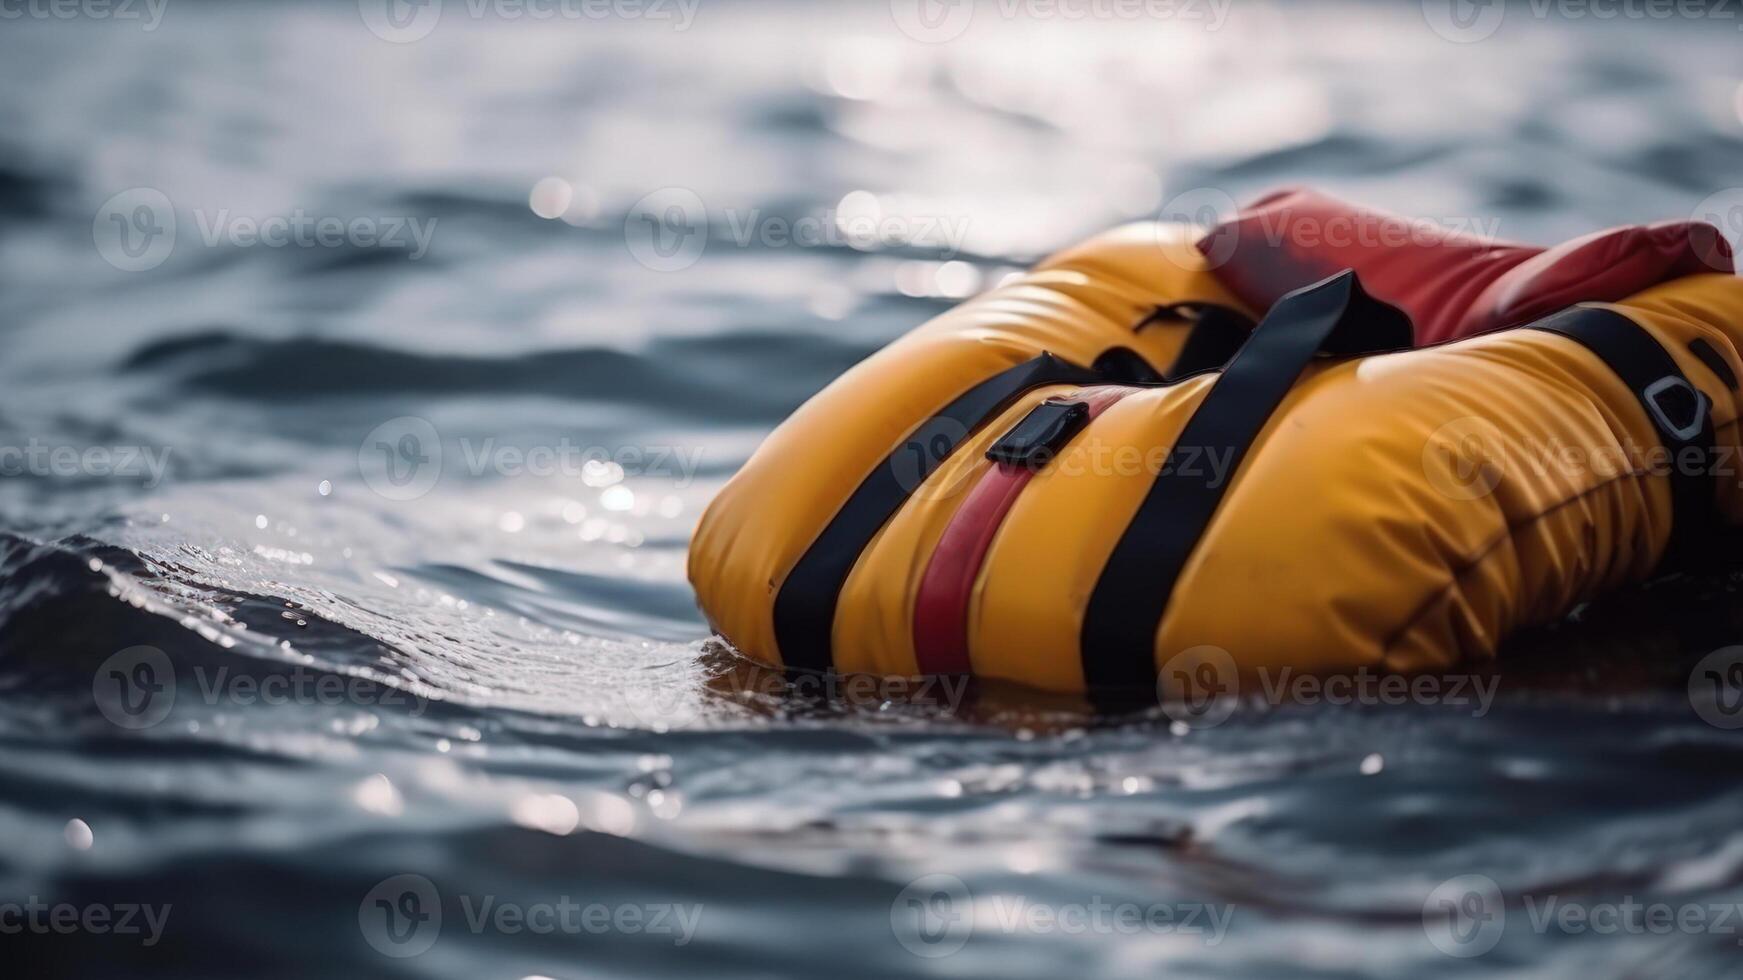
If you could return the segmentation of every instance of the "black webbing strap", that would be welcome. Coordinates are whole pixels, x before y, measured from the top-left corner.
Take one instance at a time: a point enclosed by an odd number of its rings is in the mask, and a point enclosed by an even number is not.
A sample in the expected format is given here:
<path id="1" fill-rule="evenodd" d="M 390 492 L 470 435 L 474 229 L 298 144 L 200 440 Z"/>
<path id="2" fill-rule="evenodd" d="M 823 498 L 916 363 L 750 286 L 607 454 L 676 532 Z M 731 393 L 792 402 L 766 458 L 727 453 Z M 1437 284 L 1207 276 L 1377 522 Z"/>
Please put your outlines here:
<path id="1" fill-rule="evenodd" d="M 1663 568 L 1702 565 L 1709 559 L 1720 524 L 1714 478 L 1715 437 L 1709 398 L 1690 382 L 1668 351 L 1642 326 L 1615 310 L 1575 306 L 1529 326 L 1554 333 L 1580 343 L 1605 363 L 1632 391 L 1655 428 L 1666 452 L 1673 506 L 1671 537 Z"/>
<path id="2" fill-rule="evenodd" d="M 1153 688 L 1156 682 L 1155 647 L 1157 632 L 1179 576 L 1215 512 L 1244 455 L 1308 363 L 1319 353 L 1351 355 L 1409 348 L 1413 337 L 1412 325 L 1403 311 L 1368 296 L 1351 270 L 1283 296 L 1253 332 L 1189 419 L 1150 489 L 1104 567 L 1088 603 L 1080 641 L 1086 684 L 1092 688 Z M 1208 468 L 1203 461 L 1212 452 L 1227 464 Z"/>
<path id="3" fill-rule="evenodd" d="M 1223 368 L 1243 344 L 1254 328 L 1254 322 L 1239 310 L 1215 303 L 1196 301 L 1185 301 L 1159 306 L 1133 328 L 1138 331 L 1157 323 L 1190 324 L 1187 334 L 1174 361 L 1166 370 L 1163 379 L 1172 382 L 1194 374 Z"/>
<path id="4" fill-rule="evenodd" d="M 832 629 L 840 592 L 864 548 L 901 506 L 975 428 L 1005 408 L 1024 392 L 1044 384 L 1092 382 L 1101 379 L 1097 372 L 1044 353 L 975 385 L 909 434 L 862 482 L 786 577 L 776 597 L 773 612 L 776 641 L 786 667 L 819 672 L 832 667 Z"/>
<path id="5" fill-rule="evenodd" d="M 1191 313 L 1192 324 L 1180 351 L 1166 373 L 1167 380 L 1173 381 L 1202 372 L 1222 369 L 1240 349 L 1254 328 L 1253 322 L 1238 312 L 1226 307 L 1206 304 L 1194 308 Z"/>

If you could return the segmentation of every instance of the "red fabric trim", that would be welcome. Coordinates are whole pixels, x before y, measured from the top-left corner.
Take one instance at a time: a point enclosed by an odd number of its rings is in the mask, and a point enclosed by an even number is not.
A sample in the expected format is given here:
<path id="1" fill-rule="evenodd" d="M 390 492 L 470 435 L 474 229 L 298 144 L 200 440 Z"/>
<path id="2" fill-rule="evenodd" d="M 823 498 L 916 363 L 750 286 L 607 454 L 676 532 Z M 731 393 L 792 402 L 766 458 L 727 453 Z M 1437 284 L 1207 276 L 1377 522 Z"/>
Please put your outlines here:
<path id="1" fill-rule="evenodd" d="M 925 674 L 964 674 L 972 672 L 968 644 L 968 609 L 975 583 L 995 535 L 1024 486 L 1032 479 L 1035 470 L 1003 463 L 988 468 L 947 524 L 923 574 L 916 595 L 913 632 L 918 669 Z M 1086 403 L 1090 421 L 1134 389 L 1109 387 L 1086 389 L 1073 397 Z"/>
<path id="2" fill-rule="evenodd" d="M 1311 190 L 1294 189 L 1269 194 L 1208 233 L 1198 244 L 1213 266 L 1213 274 L 1249 307 L 1265 311 L 1284 294 L 1351 267 L 1356 270 L 1369 294 L 1404 309 L 1412 318 L 1419 347 L 1532 321 L 1577 302 L 1614 302 L 1662 282 L 1697 273 L 1733 271 L 1729 247 L 1712 226 L 1694 221 L 1607 229 L 1549 249 L 1443 230 L 1439 225 L 1361 208 Z"/>

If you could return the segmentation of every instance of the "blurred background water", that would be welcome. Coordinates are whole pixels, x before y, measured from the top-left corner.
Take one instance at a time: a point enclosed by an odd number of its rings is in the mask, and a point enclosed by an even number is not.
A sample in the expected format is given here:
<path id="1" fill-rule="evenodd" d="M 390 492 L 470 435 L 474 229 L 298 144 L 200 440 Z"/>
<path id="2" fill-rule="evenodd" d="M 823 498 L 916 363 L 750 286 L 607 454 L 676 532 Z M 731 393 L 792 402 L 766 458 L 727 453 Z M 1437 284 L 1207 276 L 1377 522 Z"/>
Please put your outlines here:
<path id="1" fill-rule="evenodd" d="M 1608 934 L 1533 925 L 1544 895 L 1588 907 L 1632 899 L 1717 907 L 1743 901 L 1743 743 L 1690 708 L 1690 665 L 1740 635 L 1731 580 L 1671 584 L 1635 594 L 1514 645 L 1492 704 L 1249 707 L 1214 729 L 1176 725 L 1156 710 L 1110 719 L 1010 692 L 972 690 L 961 702 L 797 695 L 710 645 L 682 575 L 687 536 L 702 506 L 775 423 L 842 370 L 903 331 L 1057 248 L 1110 225 L 1305 182 L 1374 205 L 1544 243 L 1616 223 L 1743 214 L 1743 12 L 1600 18 L 1523 5 L 1187 3 L 1157 7 L 918 4 L 634 3 L 26 4 L 0 10 L 0 447 L 0 903 L 167 906 L 153 941 L 112 928 L 21 928 L 0 936 L 9 976 L 1000 976 L 1004 975 L 1710 977 L 1735 971 L 1739 928 Z M 1422 911 L 1441 883 L 1468 874 L 1496 885 L 1502 911 L 1451 956 Z M 1006 917 L 1013 901 L 1052 910 L 1107 904 L 1201 910 L 1193 925 L 1096 933 Z M 539 930 L 474 919 L 485 901 L 527 910 L 562 903 L 672 916 L 667 925 Z"/>

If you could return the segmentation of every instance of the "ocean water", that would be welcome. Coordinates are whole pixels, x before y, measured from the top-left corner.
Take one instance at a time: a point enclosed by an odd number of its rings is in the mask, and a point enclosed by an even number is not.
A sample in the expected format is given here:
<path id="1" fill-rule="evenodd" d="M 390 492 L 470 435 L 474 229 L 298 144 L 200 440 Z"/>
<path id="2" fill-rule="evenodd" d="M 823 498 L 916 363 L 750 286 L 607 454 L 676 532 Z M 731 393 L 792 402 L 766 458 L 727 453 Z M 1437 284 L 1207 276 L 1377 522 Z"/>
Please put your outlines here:
<path id="1" fill-rule="evenodd" d="M 582 978 L 638 976 L 1719 977 L 1743 963 L 1743 737 L 1689 691 L 1707 655 L 1743 638 L 1734 580 L 1672 581 L 1626 594 L 1524 639 L 1435 703 L 1246 703 L 1219 724 L 1185 724 L 1156 708 L 1111 717 L 1013 690 L 792 690 L 710 642 L 683 575 L 686 540 L 706 501 L 780 419 L 849 365 L 933 314 L 1071 241 L 1126 220 L 1219 207 L 1291 183 L 1506 238 L 1549 242 L 1607 225 L 1708 214 L 1743 231 L 1740 22 L 1727 15 L 1598 18 L 1527 6 L 1344 5 L 1184 4 L 1163 15 L 1066 17 L 1049 7 L 882 4 L 198 4 L 5 5 L 0 35 L 0 955 L 5 976 Z"/>

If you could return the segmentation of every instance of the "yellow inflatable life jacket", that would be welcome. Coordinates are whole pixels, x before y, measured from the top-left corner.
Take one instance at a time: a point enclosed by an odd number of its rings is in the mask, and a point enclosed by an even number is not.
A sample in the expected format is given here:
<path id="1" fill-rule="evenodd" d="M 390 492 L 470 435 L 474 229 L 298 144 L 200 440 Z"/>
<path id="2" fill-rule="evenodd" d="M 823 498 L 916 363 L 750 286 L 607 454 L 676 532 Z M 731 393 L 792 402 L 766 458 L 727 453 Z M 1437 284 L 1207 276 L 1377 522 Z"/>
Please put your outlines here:
<path id="1" fill-rule="evenodd" d="M 1499 262 L 1495 243 L 1454 242 L 1433 252 L 1440 275 L 1386 247 L 1293 263 L 1287 234 L 1218 253 L 1235 222 L 1214 231 L 1149 222 L 1118 229 L 1055 256 L 1020 278 L 941 315 L 851 369 L 779 426 L 705 511 L 691 547 L 689 574 L 712 627 L 740 652 L 769 665 L 900 677 L 959 672 L 1063 692 L 1155 686 L 1167 663 L 1219 657 L 1242 669 L 1427 671 L 1490 656 L 1513 629 L 1562 617 L 1575 605 L 1699 551 L 1720 525 L 1743 521 L 1738 425 L 1743 279 L 1715 271 L 1716 237 L 1681 226 L 1626 230 L 1629 238 L 1665 246 L 1647 270 L 1613 233 L 1557 250 L 1526 249 Z M 1325 199 L 1296 197 L 1296 214 L 1371 215 Z M 1304 286 L 1292 281 L 1330 261 L 1349 268 Z"/>

